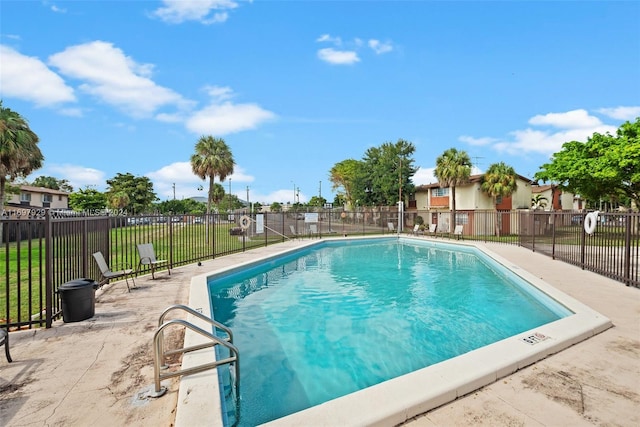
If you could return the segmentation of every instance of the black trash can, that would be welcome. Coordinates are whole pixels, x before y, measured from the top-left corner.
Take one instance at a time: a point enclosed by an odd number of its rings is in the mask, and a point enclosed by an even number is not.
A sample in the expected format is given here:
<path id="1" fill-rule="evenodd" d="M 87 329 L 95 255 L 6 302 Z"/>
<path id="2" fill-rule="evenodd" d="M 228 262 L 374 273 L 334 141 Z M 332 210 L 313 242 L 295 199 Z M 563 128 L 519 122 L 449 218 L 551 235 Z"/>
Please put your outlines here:
<path id="1" fill-rule="evenodd" d="M 60 286 L 58 290 L 61 297 L 61 301 L 63 316 L 64 323 L 86 320 L 94 316 L 95 312 L 95 291 L 98 287 L 97 282 L 91 279 L 83 278 L 79 278 L 65 283 Z"/>

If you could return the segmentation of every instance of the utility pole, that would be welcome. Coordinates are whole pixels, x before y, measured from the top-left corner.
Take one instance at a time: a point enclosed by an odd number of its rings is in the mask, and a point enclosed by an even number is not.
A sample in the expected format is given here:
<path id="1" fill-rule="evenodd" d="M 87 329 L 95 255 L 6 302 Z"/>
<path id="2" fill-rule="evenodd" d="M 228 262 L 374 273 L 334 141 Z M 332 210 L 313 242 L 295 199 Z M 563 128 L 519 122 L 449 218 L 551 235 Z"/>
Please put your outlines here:
<path id="1" fill-rule="evenodd" d="M 175 183 L 172 184 L 173 192 L 173 200 L 177 199 L 176 198 L 175 187 L 176 187 Z"/>

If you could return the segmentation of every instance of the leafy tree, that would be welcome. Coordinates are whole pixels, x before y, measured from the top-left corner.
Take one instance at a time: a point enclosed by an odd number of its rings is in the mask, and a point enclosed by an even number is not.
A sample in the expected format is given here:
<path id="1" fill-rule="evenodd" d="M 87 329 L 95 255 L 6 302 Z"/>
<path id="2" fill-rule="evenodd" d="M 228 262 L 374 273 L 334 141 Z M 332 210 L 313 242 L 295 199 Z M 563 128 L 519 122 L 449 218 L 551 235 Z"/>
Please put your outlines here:
<path id="1" fill-rule="evenodd" d="M 326 204 L 326 199 L 322 197 L 316 196 L 312 196 L 308 203 L 309 207 L 310 206 L 321 208 Z"/>
<path id="2" fill-rule="evenodd" d="M 275 213 L 283 211 L 282 210 L 282 205 L 278 202 L 273 202 L 270 206 L 270 211 Z"/>
<path id="3" fill-rule="evenodd" d="M 155 206 L 160 214 L 169 214 L 180 213 L 196 215 L 203 215 L 207 207 L 204 203 L 196 201 L 192 199 L 174 199 L 160 202 Z"/>
<path id="4" fill-rule="evenodd" d="M 39 176 L 33 181 L 32 186 L 47 188 L 51 189 L 64 191 L 69 193 L 73 193 L 73 188 L 66 179 L 58 179 L 54 177 L 48 176 Z"/>
<path id="5" fill-rule="evenodd" d="M 497 212 L 497 197 L 508 197 L 515 192 L 517 188 L 517 174 L 513 168 L 503 162 L 499 162 L 490 165 L 483 177 L 481 185 L 481 190 L 493 198 L 493 203 L 496 209 L 496 235 L 500 237 L 500 216 Z"/>
<path id="6" fill-rule="evenodd" d="M 225 194 L 219 205 L 220 210 L 234 210 L 242 208 L 246 205 L 234 194 Z"/>
<path id="7" fill-rule="evenodd" d="M 335 190 L 341 187 L 343 190 L 344 200 L 349 206 L 353 206 L 355 199 L 353 194 L 358 192 L 358 187 L 365 181 L 364 162 L 353 159 L 347 159 L 335 164 L 330 171 L 330 180 L 332 183 L 332 189 Z"/>
<path id="8" fill-rule="evenodd" d="M 531 204 L 531 205 L 534 211 L 535 210 L 544 209 L 547 205 L 548 199 L 541 194 L 536 194 L 536 195 L 532 197 Z"/>
<path id="9" fill-rule="evenodd" d="M 617 202 L 633 201 L 636 208 L 640 207 L 640 117 L 634 123 L 626 122 L 619 127 L 615 135 L 594 133 L 586 142 L 572 141 L 563 144 L 561 151 L 554 153 L 550 162 L 543 165 L 535 175 L 535 179 L 556 183 L 562 188 L 579 195 L 592 202 L 606 201 Z"/>
<path id="10" fill-rule="evenodd" d="M 126 209 L 131 214 L 137 214 L 147 212 L 151 209 L 152 203 L 156 201 L 157 197 L 153 189 L 153 184 L 148 177 L 141 176 L 137 177 L 130 173 L 123 174 L 119 173 L 113 178 L 106 181 L 108 186 L 106 193 L 109 207 L 121 209 Z"/>
<path id="11" fill-rule="evenodd" d="M 412 178 L 418 169 L 413 165 L 414 161 L 412 157 L 415 151 L 415 146 L 411 143 L 400 138 L 395 144 L 387 142 L 378 147 L 371 148 L 366 151 L 363 160 L 365 165 L 366 177 L 363 185 L 359 185 L 362 197 L 366 205 L 386 205 L 390 206 L 396 204 L 401 194 L 405 196 L 412 193 L 414 189 Z"/>
<path id="12" fill-rule="evenodd" d="M 456 186 L 463 184 L 468 182 L 472 167 L 471 160 L 467 152 L 458 150 L 454 148 L 450 148 L 436 159 L 436 166 L 434 174 L 438 180 L 441 188 L 451 187 L 452 210 L 452 217 L 451 224 L 456 225 Z"/>
<path id="13" fill-rule="evenodd" d="M 412 193 L 415 189 L 411 179 L 417 170 L 412 156 L 415 151 L 413 144 L 400 138 L 395 144 L 387 142 L 378 147 L 371 148 L 366 151 L 361 161 L 350 159 L 345 160 L 334 165 L 330 172 L 330 180 L 333 185 L 333 190 L 341 187 L 344 191 L 338 193 L 341 197 L 333 202 L 337 205 L 346 204 L 350 209 L 357 200 L 359 205 L 395 205 L 401 195 L 405 196 Z"/>
<path id="14" fill-rule="evenodd" d="M 29 127 L 28 122 L 20 114 L 2 106 L 2 102 L 0 99 L 0 208 L 5 205 L 5 190 L 7 183 L 12 181 L 19 177 L 25 177 L 42 166 L 44 158 L 38 146 L 39 138 Z"/>
<path id="15" fill-rule="evenodd" d="M 85 188 L 69 194 L 69 207 L 75 211 L 92 210 L 104 209 L 107 204 L 107 198 L 105 194 L 91 188 Z"/>
<path id="16" fill-rule="evenodd" d="M 223 139 L 210 136 L 202 136 L 195 145 L 195 153 L 191 157 L 192 172 L 202 179 L 209 178 L 209 185 L 207 207 L 206 214 L 211 213 L 211 206 L 215 199 L 214 187 L 214 180 L 217 175 L 221 181 L 225 181 L 226 177 L 232 174 L 234 169 L 235 164 L 233 156 L 229 148 Z"/>

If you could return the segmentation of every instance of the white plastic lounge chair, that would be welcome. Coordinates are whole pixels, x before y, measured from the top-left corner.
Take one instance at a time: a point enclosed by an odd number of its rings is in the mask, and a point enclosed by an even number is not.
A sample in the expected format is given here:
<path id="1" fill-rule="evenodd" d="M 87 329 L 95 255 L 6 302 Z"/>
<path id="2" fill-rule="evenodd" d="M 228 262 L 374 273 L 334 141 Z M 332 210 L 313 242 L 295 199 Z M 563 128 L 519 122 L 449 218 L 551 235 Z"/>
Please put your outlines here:
<path id="1" fill-rule="evenodd" d="M 429 227 L 428 232 L 427 230 L 428 235 L 432 235 L 435 237 L 437 237 L 437 224 L 430 224 Z"/>
<path id="2" fill-rule="evenodd" d="M 98 283 L 98 286 L 101 286 L 108 282 L 112 279 L 118 279 L 124 277 L 129 292 L 130 290 L 128 279 L 130 277 L 132 278 L 133 286 L 135 289 L 134 270 L 130 265 L 124 264 L 121 269 L 114 271 L 111 270 L 104 257 L 101 252 L 95 252 L 93 256 L 101 272 L 101 277 Z"/>
<path id="3" fill-rule="evenodd" d="M 308 229 L 308 234 L 311 236 L 318 235 L 318 231 L 317 224 L 309 224 Z"/>
<path id="4" fill-rule="evenodd" d="M 388 228 L 390 232 L 396 232 L 394 225 L 392 222 L 388 222 Z"/>
<path id="5" fill-rule="evenodd" d="M 462 238 L 463 240 L 463 225 L 456 225 L 454 231 L 454 235 L 458 240 Z"/>
<path id="6" fill-rule="evenodd" d="M 291 234 L 294 238 L 300 237 L 300 234 L 298 233 L 293 225 L 289 225 Z"/>
<path id="7" fill-rule="evenodd" d="M 420 229 L 420 225 L 419 224 L 415 224 L 413 229 L 412 230 L 412 234 L 415 235 L 424 235 L 424 232 Z"/>
<path id="8" fill-rule="evenodd" d="M 151 271 L 152 275 L 152 279 L 155 279 L 154 272 L 157 267 L 166 264 L 169 275 L 171 274 L 169 265 L 167 260 L 159 260 L 156 258 L 153 246 L 150 242 L 145 244 L 138 244 L 137 246 L 140 258 L 139 268 L 146 265 L 150 266 Z"/>

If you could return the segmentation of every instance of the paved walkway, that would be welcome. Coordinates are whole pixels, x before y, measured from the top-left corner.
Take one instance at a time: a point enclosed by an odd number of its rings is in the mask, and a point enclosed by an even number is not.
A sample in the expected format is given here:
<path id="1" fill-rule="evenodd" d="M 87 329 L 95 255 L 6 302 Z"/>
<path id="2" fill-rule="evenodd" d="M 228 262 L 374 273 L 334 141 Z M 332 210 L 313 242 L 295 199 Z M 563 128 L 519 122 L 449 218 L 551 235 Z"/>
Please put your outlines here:
<path id="1" fill-rule="evenodd" d="M 204 262 L 202 266 L 192 265 L 172 270 L 171 275 L 159 272 L 155 281 L 148 276 L 137 278 L 138 287 L 128 293 L 123 281 L 106 286 L 97 293 L 96 314 L 92 319 L 74 323 L 55 322 L 54 328 L 11 332 L 11 350 L 14 362 L 8 364 L 0 351 L 0 426 L 172 426 L 175 418 L 178 380 L 171 382 L 166 395 L 158 399 L 146 398 L 145 393 L 153 387 L 152 339 L 159 314 L 169 305 L 187 302 L 191 276 L 295 245 L 290 242 Z M 488 245 L 490 249 L 593 308 L 613 320 L 614 327 L 597 336 L 550 357 L 480 390 L 405 423 L 411 427 L 457 425 L 512 426 L 580 426 L 585 425 L 640 426 L 640 291 L 525 249 L 506 245 Z M 180 343 L 181 337 L 174 334 L 169 340 Z"/>

